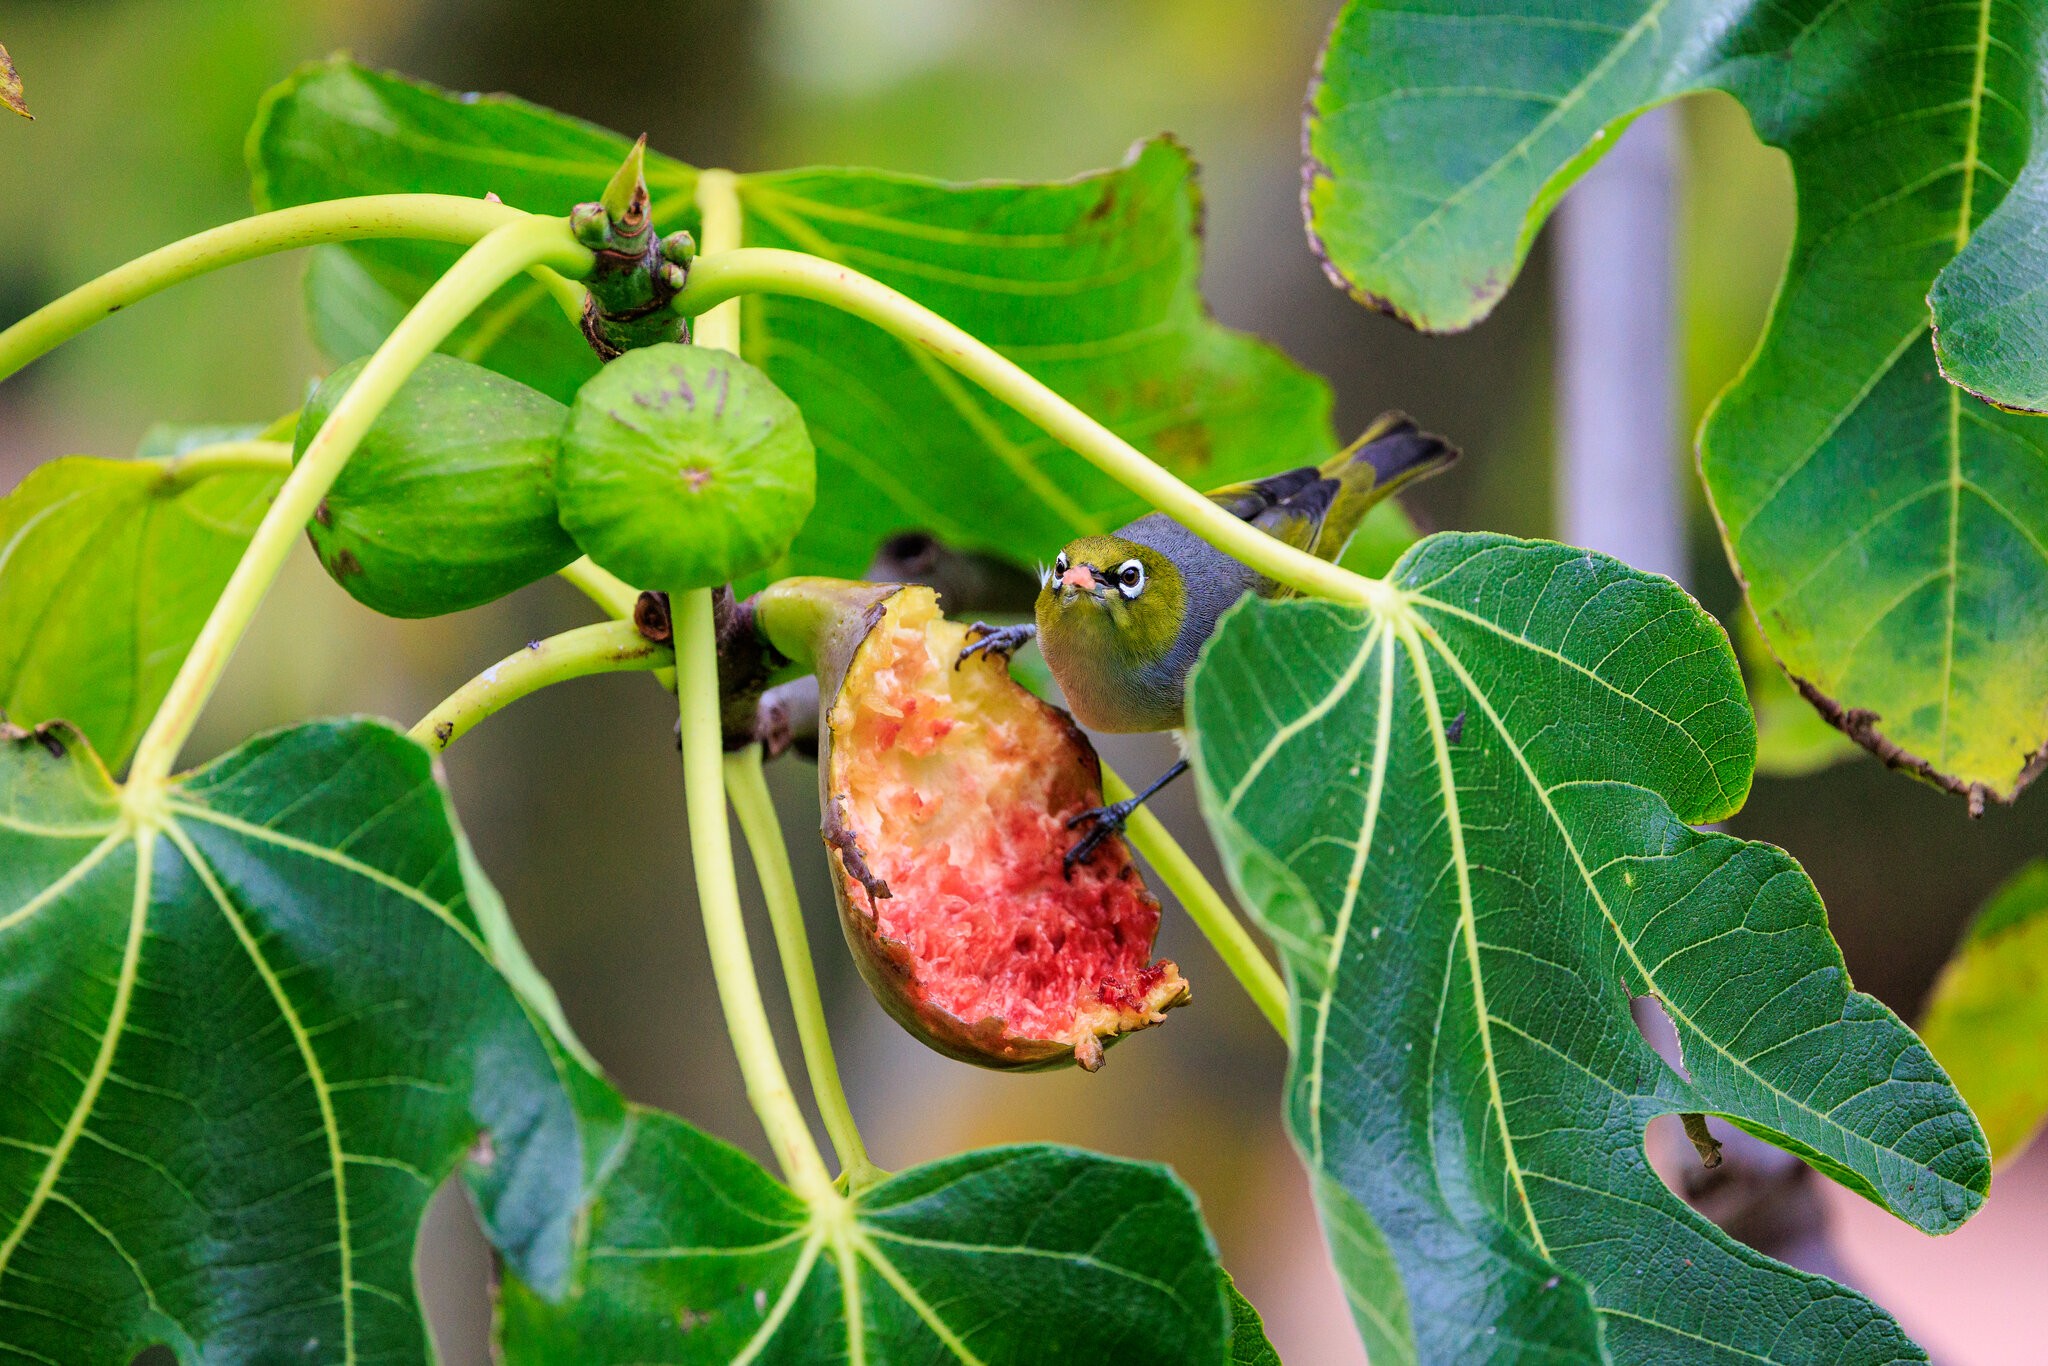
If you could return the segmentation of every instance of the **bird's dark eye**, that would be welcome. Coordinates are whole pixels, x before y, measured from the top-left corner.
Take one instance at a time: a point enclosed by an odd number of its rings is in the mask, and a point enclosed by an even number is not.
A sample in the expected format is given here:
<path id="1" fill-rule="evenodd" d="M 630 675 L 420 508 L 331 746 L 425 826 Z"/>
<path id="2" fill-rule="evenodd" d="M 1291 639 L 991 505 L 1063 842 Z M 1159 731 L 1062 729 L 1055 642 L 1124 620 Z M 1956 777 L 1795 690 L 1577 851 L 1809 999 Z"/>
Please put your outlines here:
<path id="1" fill-rule="evenodd" d="M 1120 564 L 1117 573 L 1117 582 L 1121 592 L 1127 598 L 1134 598 L 1144 587 L 1146 575 L 1142 562 L 1134 558 Z"/>
<path id="2" fill-rule="evenodd" d="M 1070 566 L 1067 554 L 1063 551 L 1057 555 L 1053 568 L 1053 572 L 1056 579 L 1062 577 L 1067 573 Z"/>

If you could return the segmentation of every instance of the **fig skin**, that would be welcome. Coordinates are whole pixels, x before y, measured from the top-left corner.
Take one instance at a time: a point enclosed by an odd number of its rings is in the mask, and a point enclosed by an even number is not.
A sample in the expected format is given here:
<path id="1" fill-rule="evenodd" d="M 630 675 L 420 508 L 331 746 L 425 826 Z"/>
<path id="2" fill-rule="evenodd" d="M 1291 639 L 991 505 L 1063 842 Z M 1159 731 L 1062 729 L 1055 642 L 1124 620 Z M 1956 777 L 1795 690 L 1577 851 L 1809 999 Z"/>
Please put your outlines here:
<path id="1" fill-rule="evenodd" d="M 780 560 L 814 507 L 816 455 L 799 409 L 762 371 L 722 349 L 663 343 L 627 351 L 583 385 L 570 409 L 557 481 L 561 524 L 594 562 L 629 582 L 671 593 L 743 580 Z"/>
<path id="2" fill-rule="evenodd" d="M 558 524 L 553 478 L 567 408 L 522 383 L 438 352 L 427 357 L 374 423 L 317 510 L 308 534 L 328 574 L 357 600 L 384 615 L 406 618 L 432 617 L 485 604 L 557 571 L 578 556 L 576 546 Z M 357 361 L 339 368 L 316 388 L 298 425 L 295 462 L 366 362 Z"/>
<path id="3" fill-rule="evenodd" d="M 865 757 L 854 739 L 859 690 L 879 660 L 863 657 L 864 649 L 883 650 L 887 633 L 923 629 L 940 657 L 949 660 L 965 630 L 938 617 L 930 588 L 796 578 L 773 585 L 753 600 L 756 627 L 781 653 L 815 668 L 820 683 L 819 770 L 826 845 L 841 925 L 859 971 L 880 1004 L 916 1038 L 948 1057 L 994 1069 L 1037 1070 L 1077 1064 L 1091 1071 L 1101 1065 L 1103 1049 L 1127 1033 L 1159 1022 L 1165 1011 L 1188 1000 L 1188 986 L 1171 962 L 1148 963 L 1159 914 L 1121 838 L 1110 839 L 1071 884 L 1061 875 L 1060 858 L 1073 836 L 1064 829 L 1064 817 L 1101 801 L 1099 762 L 1086 736 L 1067 715 L 1009 680 L 1000 663 L 973 659 L 963 668 L 987 672 L 962 678 L 975 697 L 961 703 L 948 694 L 920 693 L 938 705 L 943 735 L 956 704 L 971 718 L 979 707 L 997 706 L 1019 732 L 1040 746 L 1028 756 L 1023 780 L 1046 780 L 1062 797 L 1058 811 L 1013 805 L 1002 812 L 1036 839 L 993 846 L 999 859 L 1021 848 L 1025 862 L 1004 867 L 1016 877 L 995 879 L 976 911 L 1015 909 L 1018 935 L 1044 929 L 1027 911 L 1069 897 L 1078 912 L 1111 907 L 1117 949 L 1137 953 L 1137 970 L 1095 982 L 1093 1001 L 1077 1001 L 1064 1037 L 1036 1037 L 992 1013 L 966 1019 L 932 997 L 942 973 L 925 978 L 912 945 L 883 931 L 893 894 L 885 873 L 904 862 L 858 830 L 854 780 Z M 1100 938 L 1101 924 L 1074 921 L 1075 943 Z M 1126 943 L 1118 913 L 1132 917 L 1143 943 Z M 953 792 L 917 793 L 937 807 Z M 938 677 L 956 687 L 949 670 Z"/>

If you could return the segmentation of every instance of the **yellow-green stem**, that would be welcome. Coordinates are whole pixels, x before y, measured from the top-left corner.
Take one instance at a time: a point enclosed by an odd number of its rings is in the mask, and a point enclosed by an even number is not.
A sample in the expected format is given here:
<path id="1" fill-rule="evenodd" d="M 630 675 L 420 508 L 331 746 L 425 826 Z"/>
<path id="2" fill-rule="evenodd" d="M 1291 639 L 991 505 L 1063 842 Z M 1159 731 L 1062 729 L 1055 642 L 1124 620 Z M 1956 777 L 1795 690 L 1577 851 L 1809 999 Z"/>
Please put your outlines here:
<path id="1" fill-rule="evenodd" d="M 623 621 L 631 618 L 640 594 L 638 590 L 584 556 L 559 571 L 559 576 L 581 592 L 609 616 Z"/>
<path id="2" fill-rule="evenodd" d="M 814 1097 L 850 1190 L 858 1190 L 883 1180 L 888 1174 L 871 1162 L 851 1111 L 836 1064 L 789 856 L 765 779 L 761 745 L 754 744 L 725 757 L 726 792 L 748 844 L 767 907 Z"/>
<path id="3" fill-rule="evenodd" d="M 631 621 L 641 592 L 584 556 L 558 572 L 559 576 L 582 593 L 610 617 L 623 621 Z M 662 667 L 655 670 L 653 678 L 665 693 L 674 693 L 675 675 L 672 667 Z"/>
<path id="4" fill-rule="evenodd" d="M 242 473 L 289 474 L 292 447 L 289 442 L 252 439 L 211 443 L 197 446 L 160 460 L 164 478 L 175 484 L 186 485 L 214 476 Z"/>
<path id="5" fill-rule="evenodd" d="M 131 769 L 130 785 L 142 792 L 167 777 L 200 712 L 296 540 L 365 433 L 415 368 L 468 314 L 504 282 L 536 264 L 557 264 L 576 272 L 587 268 L 589 253 L 572 238 L 565 221 L 521 215 L 478 241 L 421 299 L 375 353 L 303 453 L 257 529 L 140 742 Z"/>
<path id="6" fill-rule="evenodd" d="M 755 292 L 791 295 L 829 304 L 871 322 L 932 355 L 987 390 L 1113 478 L 1226 553 L 1277 582 L 1319 597 L 1386 608 L 1398 592 L 1383 581 L 1368 579 L 1283 544 L 1223 510 L 1001 354 L 946 319 L 887 286 L 846 267 L 806 253 L 771 248 L 742 248 L 699 257 L 676 307 L 697 315 L 742 295 Z"/>
<path id="7" fill-rule="evenodd" d="M 708 169 L 700 173 L 694 198 L 700 213 L 700 261 L 709 255 L 727 253 L 740 247 L 742 238 L 742 215 L 736 175 L 728 170 Z M 740 354 L 741 323 L 739 298 L 735 296 L 702 312 L 693 323 L 692 338 L 696 344 L 724 349 L 736 355 Z"/>
<path id="8" fill-rule="evenodd" d="M 1126 838 L 1168 887 L 1253 1002 L 1285 1042 L 1293 1043 L 1285 983 L 1248 929 L 1161 822 L 1148 808 L 1139 807 L 1126 822 Z M 1134 790 L 1105 765 L 1102 770 L 1104 797 L 1110 801 L 1126 800 Z"/>
<path id="9" fill-rule="evenodd" d="M 777 1050 L 761 995 L 742 917 L 725 801 L 715 634 L 711 589 L 693 589 L 674 600 L 679 704 L 688 825 L 700 907 L 718 993 L 748 1095 L 788 1182 L 798 1195 L 813 1205 L 835 1199 L 833 1182 L 801 1112 Z"/>
<path id="10" fill-rule="evenodd" d="M 488 668 L 445 699 L 411 729 L 412 738 L 436 752 L 442 751 L 484 719 L 525 696 L 557 683 L 598 673 L 661 669 L 673 665 L 673 653 L 668 647 L 648 640 L 628 621 L 607 621 L 567 631 L 532 643 Z"/>
<path id="11" fill-rule="evenodd" d="M 325 201 L 260 214 L 196 234 L 127 262 L 32 313 L 0 333 L 0 380 L 73 336 L 127 306 L 171 286 L 210 271 L 277 252 L 316 245 L 377 238 L 403 237 L 470 245 L 492 232 L 530 216 L 503 204 L 457 196 L 426 194 L 391 194 Z M 544 267 L 536 274 L 558 298 L 573 292 L 576 315 L 580 315 L 581 289 Z"/>

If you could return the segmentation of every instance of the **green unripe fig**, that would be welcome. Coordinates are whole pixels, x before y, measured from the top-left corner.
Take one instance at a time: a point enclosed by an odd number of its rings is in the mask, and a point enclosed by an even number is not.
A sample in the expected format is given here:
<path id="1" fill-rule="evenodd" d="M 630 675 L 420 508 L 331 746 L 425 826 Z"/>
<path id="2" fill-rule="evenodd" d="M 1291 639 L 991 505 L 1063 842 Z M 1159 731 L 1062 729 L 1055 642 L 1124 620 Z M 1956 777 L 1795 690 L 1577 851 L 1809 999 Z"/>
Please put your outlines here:
<path id="1" fill-rule="evenodd" d="M 628 351 L 587 382 L 575 398 L 563 440 L 557 484 L 561 523 L 594 562 L 638 587 L 672 591 L 722 584 L 769 567 L 784 555 L 816 499 L 814 449 L 797 407 L 758 369 L 724 350 L 669 343 Z"/>
<path id="2" fill-rule="evenodd" d="M 321 561 L 331 576 L 361 603 L 389 616 L 414 618 L 445 614 L 489 602 L 566 566 L 579 552 L 557 520 L 554 475 L 567 408 L 518 381 L 438 352 L 427 357 L 375 422 L 319 507 L 308 532 Z M 295 462 L 363 367 L 359 360 L 334 371 L 312 394 L 298 428 Z"/>

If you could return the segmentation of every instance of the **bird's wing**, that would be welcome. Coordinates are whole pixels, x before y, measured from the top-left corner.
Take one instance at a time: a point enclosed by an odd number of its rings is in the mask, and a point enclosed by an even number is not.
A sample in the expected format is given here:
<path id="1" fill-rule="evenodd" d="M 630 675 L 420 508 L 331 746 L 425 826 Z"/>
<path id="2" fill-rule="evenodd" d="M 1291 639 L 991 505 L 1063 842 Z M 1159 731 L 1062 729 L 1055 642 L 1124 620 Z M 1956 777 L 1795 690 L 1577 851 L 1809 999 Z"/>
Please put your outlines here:
<path id="1" fill-rule="evenodd" d="M 1443 469 L 1460 453 L 1442 438 L 1420 431 L 1405 414 L 1389 412 L 1376 419 L 1357 440 L 1319 467 L 1301 467 L 1261 479 L 1213 489 L 1207 496 L 1219 506 L 1284 543 L 1333 562 L 1338 560 L 1368 511 L 1405 484 Z"/>
<path id="2" fill-rule="evenodd" d="M 1227 486 L 1209 492 L 1208 498 L 1234 515 L 1297 549 L 1313 549 L 1325 515 L 1338 490 L 1337 481 L 1324 478 L 1315 467 L 1303 467 L 1264 478 Z"/>
<path id="3" fill-rule="evenodd" d="M 1380 416 L 1352 444 L 1319 468 L 1319 483 L 1333 486 L 1333 494 L 1321 511 L 1319 535 L 1312 552 L 1332 562 L 1338 559 L 1370 508 L 1410 482 L 1440 471 L 1456 460 L 1460 452 L 1439 436 L 1421 432 L 1407 415 L 1391 411 Z"/>

